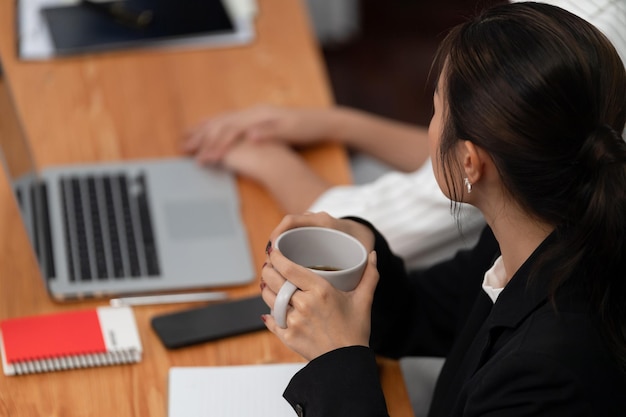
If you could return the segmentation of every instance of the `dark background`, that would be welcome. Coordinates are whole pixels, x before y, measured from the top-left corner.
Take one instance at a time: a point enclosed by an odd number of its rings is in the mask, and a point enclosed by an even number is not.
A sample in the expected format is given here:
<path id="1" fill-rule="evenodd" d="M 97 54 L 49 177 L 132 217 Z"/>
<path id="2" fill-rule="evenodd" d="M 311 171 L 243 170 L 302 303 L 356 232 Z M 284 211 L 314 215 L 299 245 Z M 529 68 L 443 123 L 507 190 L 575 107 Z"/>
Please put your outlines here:
<path id="1" fill-rule="evenodd" d="M 438 44 L 448 29 L 485 7 L 502 2 L 497 0 L 360 0 L 360 34 L 349 41 L 341 44 L 323 46 L 323 52 L 336 103 L 369 111 L 377 114 L 412 123 L 427 125 L 432 113 L 433 76 L 429 79 L 430 66 Z"/>

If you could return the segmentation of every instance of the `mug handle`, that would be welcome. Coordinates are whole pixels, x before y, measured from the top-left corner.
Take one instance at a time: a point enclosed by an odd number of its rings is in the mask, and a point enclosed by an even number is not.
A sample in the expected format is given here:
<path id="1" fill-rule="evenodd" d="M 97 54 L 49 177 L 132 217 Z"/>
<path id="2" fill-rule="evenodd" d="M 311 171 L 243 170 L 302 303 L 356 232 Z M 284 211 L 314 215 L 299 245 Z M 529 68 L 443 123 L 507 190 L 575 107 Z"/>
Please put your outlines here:
<path id="1" fill-rule="evenodd" d="M 286 319 L 287 309 L 292 296 L 298 288 L 294 284 L 289 281 L 285 281 L 278 293 L 273 307 L 272 314 L 277 325 L 282 328 L 287 328 Z"/>

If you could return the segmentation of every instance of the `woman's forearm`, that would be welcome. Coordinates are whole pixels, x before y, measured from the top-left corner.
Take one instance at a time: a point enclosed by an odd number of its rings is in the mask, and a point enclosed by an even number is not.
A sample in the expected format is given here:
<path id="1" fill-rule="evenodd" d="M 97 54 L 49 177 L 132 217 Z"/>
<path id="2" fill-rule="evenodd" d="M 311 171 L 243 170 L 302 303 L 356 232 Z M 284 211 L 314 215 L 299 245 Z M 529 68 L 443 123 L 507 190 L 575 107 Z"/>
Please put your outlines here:
<path id="1" fill-rule="evenodd" d="M 329 113 L 329 133 L 331 138 L 353 149 L 367 153 L 404 172 L 411 172 L 419 168 L 428 157 L 427 129 L 424 127 L 411 125 L 357 110 L 344 107 L 337 107 Z"/>

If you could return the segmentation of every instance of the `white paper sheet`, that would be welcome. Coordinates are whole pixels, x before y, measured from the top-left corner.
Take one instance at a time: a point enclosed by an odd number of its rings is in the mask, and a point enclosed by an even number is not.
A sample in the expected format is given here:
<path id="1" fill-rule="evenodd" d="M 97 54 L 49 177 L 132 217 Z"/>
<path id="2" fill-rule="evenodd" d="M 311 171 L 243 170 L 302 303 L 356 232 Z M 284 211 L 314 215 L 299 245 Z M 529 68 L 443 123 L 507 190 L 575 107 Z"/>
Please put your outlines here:
<path id="1" fill-rule="evenodd" d="M 214 367 L 172 367 L 169 372 L 168 391 L 168 417 L 205 417 L 209 416 L 230 417 L 294 417 L 295 412 L 288 402 L 283 398 L 282 394 L 293 375 L 305 365 L 304 363 L 290 363 L 286 364 L 251 365 Z"/>

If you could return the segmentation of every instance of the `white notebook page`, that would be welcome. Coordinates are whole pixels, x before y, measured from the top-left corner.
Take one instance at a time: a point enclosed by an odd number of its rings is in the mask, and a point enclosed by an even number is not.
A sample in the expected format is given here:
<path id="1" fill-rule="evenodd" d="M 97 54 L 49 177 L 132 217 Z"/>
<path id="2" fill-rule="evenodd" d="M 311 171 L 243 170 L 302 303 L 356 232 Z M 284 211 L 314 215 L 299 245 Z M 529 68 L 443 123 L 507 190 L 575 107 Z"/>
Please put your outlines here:
<path id="1" fill-rule="evenodd" d="M 172 367 L 169 372 L 168 391 L 168 417 L 205 417 L 209 416 L 230 417 L 294 417 L 295 413 L 292 407 L 282 396 L 283 392 L 294 374 L 306 364 L 304 362 L 283 364 L 201 367 Z"/>

